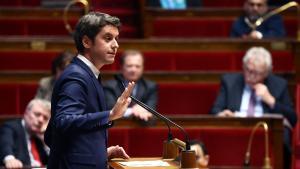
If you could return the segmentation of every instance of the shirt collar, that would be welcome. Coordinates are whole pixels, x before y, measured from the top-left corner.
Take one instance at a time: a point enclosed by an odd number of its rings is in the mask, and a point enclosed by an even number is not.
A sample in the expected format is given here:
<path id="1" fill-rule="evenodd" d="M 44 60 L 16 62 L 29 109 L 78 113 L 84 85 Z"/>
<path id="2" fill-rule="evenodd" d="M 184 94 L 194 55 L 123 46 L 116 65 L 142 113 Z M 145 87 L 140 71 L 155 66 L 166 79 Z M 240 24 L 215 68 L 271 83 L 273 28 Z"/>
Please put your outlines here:
<path id="1" fill-rule="evenodd" d="M 78 59 L 79 59 L 85 63 L 91 70 L 95 76 L 97 79 L 100 74 L 100 72 L 95 66 L 92 62 L 82 55 L 80 54 L 77 55 Z"/>

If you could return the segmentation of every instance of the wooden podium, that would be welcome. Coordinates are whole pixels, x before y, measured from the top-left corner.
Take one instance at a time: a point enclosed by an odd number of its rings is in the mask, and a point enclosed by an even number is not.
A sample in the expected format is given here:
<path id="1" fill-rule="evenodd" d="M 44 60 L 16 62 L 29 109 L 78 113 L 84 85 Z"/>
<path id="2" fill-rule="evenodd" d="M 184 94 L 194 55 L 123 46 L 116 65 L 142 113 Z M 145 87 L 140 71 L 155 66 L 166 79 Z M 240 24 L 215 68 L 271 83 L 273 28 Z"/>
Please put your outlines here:
<path id="1" fill-rule="evenodd" d="M 115 169 L 139 169 L 143 168 L 148 169 L 178 169 L 180 168 L 178 162 L 176 162 L 172 160 L 163 160 L 163 161 L 167 162 L 170 166 L 166 167 L 158 167 L 160 166 L 154 167 L 132 167 L 124 166 L 118 163 L 118 162 L 123 161 L 125 161 L 125 160 L 121 159 L 112 159 L 109 163 L 110 168 Z M 160 157 L 156 157 L 152 158 L 131 158 L 128 160 L 126 160 L 127 161 L 146 161 L 157 160 L 161 160 L 163 159 Z"/>

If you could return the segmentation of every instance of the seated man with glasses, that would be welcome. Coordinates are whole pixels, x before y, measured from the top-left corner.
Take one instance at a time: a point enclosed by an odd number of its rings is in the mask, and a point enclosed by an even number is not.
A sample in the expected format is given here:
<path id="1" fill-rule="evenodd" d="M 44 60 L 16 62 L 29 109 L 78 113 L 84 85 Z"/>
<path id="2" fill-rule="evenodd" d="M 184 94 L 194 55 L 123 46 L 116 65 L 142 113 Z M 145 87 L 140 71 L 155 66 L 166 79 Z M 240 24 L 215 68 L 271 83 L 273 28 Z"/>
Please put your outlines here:
<path id="1" fill-rule="evenodd" d="M 272 61 L 271 54 L 265 49 L 261 47 L 253 47 L 248 50 L 243 58 L 243 74 L 228 74 L 223 76 L 221 80 L 220 92 L 212 108 L 211 113 L 222 117 L 231 116 L 253 117 L 263 116 L 264 113 L 278 114 L 282 114 L 285 120 L 284 131 L 284 161 L 285 169 L 290 169 L 291 151 L 291 136 L 293 127 L 296 125 L 297 117 L 293 105 L 289 96 L 288 90 L 287 81 L 282 78 L 272 74 Z"/>
<path id="2" fill-rule="evenodd" d="M 258 18 L 259 18 L 265 15 L 268 11 L 268 7 L 267 0 L 245 0 L 244 7 L 244 14 L 241 16 L 233 23 L 230 35 L 232 37 L 240 37 L 246 39 L 252 39 L 273 38 L 280 38 L 285 37 L 285 30 L 284 25 L 282 19 L 279 15 L 275 15 L 267 19 L 259 26 L 255 28 L 254 24 Z"/>

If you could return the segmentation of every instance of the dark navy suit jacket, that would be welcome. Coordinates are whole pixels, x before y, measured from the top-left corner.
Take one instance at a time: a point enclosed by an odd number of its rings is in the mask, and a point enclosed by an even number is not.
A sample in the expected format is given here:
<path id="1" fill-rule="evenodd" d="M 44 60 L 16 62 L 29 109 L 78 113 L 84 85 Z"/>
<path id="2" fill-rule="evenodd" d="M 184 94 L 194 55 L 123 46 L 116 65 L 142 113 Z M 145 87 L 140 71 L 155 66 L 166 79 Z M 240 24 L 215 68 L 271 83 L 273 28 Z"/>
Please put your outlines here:
<path id="1" fill-rule="evenodd" d="M 29 166 L 31 165 L 29 153 L 27 145 L 25 130 L 21 122 L 21 119 L 16 119 L 18 120 L 14 120 L 6 122 L 1 126 L 0 131 L 0 164 L 4 166 L 3 161 L 4 157 L 8 155 L 12 155 L 14 156 L 22 162 L 24 166 Z M 35 138 L 36 144 L 41 160 L 44 165 L 48 164 L 47 163 L 48 156 L 44 148 L 44 146 L 41 140 L 37 138 Z"/>
<path id="2" fill-rule="evenodd" d="M 257 31 L 261 32 L 263 34 L 263 38 L 282 38 L 286 36 L 284 25 L 282 19 L 279 15 L 274 15 L 263 22 L 261 25 L 257 27 Z M 245 19 L 245 16 L 241 16 L 233 23 L 230 35 L 232 37 L 241 37 L 246 34 L 248 35 L 252 30 L 246 23 L 244 19 Z"/>
<path id="3" fill-rule="evenodd" d="M 214 104 L 211 111 L 212 114 L 216 114 L 224 110 L 224 109 L 228 109 L 232 111 L 239 111 L 241 103 L 243 91 L 245 86 L 244 78 L 242 74 L 227 74 L 222 77 L 221 82 L 220 91 Z M 264 83 L 267 87 L 269 91 L 275 98 L 276 102 L 274 108 L 272 109 L 267 105 L 263 103 L 263 109 L 265 113 L 273 113 L 282 114 L 290 122 L 292 126 L 296 126 L 295 125 L 297 121 L 297 117 L 293 107 L 293 105 L 290 99 L 288 91 L 287 82 L 282 78 L 271 74 L 265 79 Z"/>
<path id="4" fill-rule="evenodd" d="M 45 140 L 50 148 L 50 156 L 48 164 L 48 169 L 103 169 L 107 167 L 107 129 L 110 125 L 108 120 L 109 116 L 109 111 L 106 111 L 106 106 L 104 94 L 102 86 L 98 81 L 93 73 L 87 65 L 79 59 L 76 56 L 57 81 L 55 85 L 52 97 L 52 115 L 46 131 Z"/>

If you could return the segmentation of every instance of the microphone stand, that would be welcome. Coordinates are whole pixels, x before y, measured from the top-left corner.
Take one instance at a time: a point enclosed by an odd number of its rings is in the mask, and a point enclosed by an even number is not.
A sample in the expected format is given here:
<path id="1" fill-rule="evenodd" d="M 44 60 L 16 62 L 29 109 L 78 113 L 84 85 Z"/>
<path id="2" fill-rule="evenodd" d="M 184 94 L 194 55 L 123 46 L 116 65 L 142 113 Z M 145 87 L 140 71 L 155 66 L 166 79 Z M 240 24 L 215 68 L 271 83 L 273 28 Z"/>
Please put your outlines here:
<path id="1" fill-rule="evenodd" d="M 292 1 L 288 3 L 287 3 L 284 5 L 278 8 L 271 11 L 265 15 L 256 20 L 256 21 L 252 26 L 253 30 L 257 29 L 255 28 L 259 26 L 263 23 L 263 22 L 272 16 L 279 13 L 284 11 L 291 7 L 297 7 L 297 20 L 298 24 L 297 22 L 298 27 L 297 32 L 297 40 L 300 41 L 300 9 L 299 5 L 296 1 Z"/>
<path id="2" fill-rule="evenodd" d="M 168 140 L 169 143 L 171 138 L 172 138 L 171 131 L 169 124 L 169 123 L 180 129 L 184 134 L 185 138 L 185 144 L 181 144 L 181 145 L 185 145 L 185 150 L 182 150 L 181 153 L 181 159 L 180 166 L 181 164 L 181 169 L 190 169 L 197 168 L 196 162 L 196 158 L 195 151 L 191 150 L 190 149 L 190 139 L 188 134 L 181 126 L 174 122 L 170 119 L 161 114 L 150 107 L 139 100 L 132 96 L 129 97 L 134 101 L 134 102 L 142 107 L 157 117 L 164 121 L 167 125 L 169 129 Z M 122 85 L 125 90 L 125 86 L 122 80 L 121 79 L 117 79 Z M 176 144 L 178 139 L 174 139 L 170 141 L 172 142 L 170 143 Z"/>
<path id="3" fill-rule="evenodd" d="M 252 130 L 251 133 L 248 144 L 247 150 L 245 154 L 245 158 L 244 165 L 245 167 L 249 167 L 250 165 L 250 153 L 253 139 L 254 135 L 254 134 L 258 128 L 258 127 L 262 126 L 264 130 L 265 140 L 265 154 L 264 163 L 262 167 L 264 169 L 272 169 L 272 167 L 270 163 L 269 151 L 268 132 L 268 126 L 266 122 L 261 121 L 257 123 L 256 124 Z"/>

